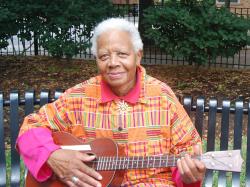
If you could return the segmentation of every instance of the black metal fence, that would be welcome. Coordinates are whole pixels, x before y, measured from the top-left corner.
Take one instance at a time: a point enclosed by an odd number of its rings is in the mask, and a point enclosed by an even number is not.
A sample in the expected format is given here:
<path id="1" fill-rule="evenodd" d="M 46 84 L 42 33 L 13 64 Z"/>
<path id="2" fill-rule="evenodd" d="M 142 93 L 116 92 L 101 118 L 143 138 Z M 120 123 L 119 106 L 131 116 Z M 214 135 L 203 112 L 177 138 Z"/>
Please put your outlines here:
<path id="1" fill-rule="evenodd" d="M 189 64 L 183 59 L 178 58 L 174 58 L 170 55 L 165 52 L 161 51 L 157 46 L 151 45 L 144 45 L 144 56 L 141 64 L 153 64 L 151 65 L 160 64 L 166 64 L 185 65 Z M 239 52 L 239 53 L 234 55 L 234 57 L 224 58 L 226 57 L 218 57 L 215 62 L 210 61 L 206 66 L 243 69 L 250 68 L 250 45 Z M 34 49 L 34 45 L 33 40 L 29 41 L 22 41 L 17 36 L 13 36 L 9 41 L 9 46 L 5 49 L 0 49 L 0 55 L 18 55 L 31 56 L 35 55 Z M 114 7 L 118 12 L 123 12 L 120 16 L 135 24 L 138 28 L 139 16 L 139 4 L 115 4 Z M 240 16 L 250 17 L 250 8 L 230 8 L 232 12 Z M 78 54 L 74 56 L 74 58 L 87 59 L 95 59 L 91 52 L 89 47 L 86 51 L 82 51 Z M 49 55 L 47 51 L 40 46 L 38 49 L 38 55 Z M 88 40 L 85 38 L 79 38 L 75 37 L 76 40 L 82 40 L 80 41 Z"/>
<path id="2" fill-rule="evenodd" d="M 208 64 L 207 64 L 203 66 L 215 67 L 232 68 L 241 69 L 245 69 L 250 68 L 250 48 L 244 48 L 239 52 L 232 57 L 217 57 L 215 62 L 209 60 Z M 189 65 L 189 63 L 182 58 L 174 58 L 170 55 L 169 55 L 165 52 L 163 52 L 156 47 L 154 46 L 145 46 L 144 49 L 144 57 L 142 61 L 142 64 L 154 65 L 161 64 L 182 65 Z"/>

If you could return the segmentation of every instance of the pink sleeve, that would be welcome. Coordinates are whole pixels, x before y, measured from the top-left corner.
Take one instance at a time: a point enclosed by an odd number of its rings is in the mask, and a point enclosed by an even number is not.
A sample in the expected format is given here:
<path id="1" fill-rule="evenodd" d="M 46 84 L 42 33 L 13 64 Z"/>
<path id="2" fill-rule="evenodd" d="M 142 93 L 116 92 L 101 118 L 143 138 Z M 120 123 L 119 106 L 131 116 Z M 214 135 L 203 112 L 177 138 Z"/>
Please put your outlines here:
<path id="1" fill-rule="evenodd" d="M 28 169 L 35 178 L 37 181 L 41 182 L 47 180 L 52 174 L 52 170 L 47 166 L 46 162 L 51 153 L 56 150 L 60 148 L 61 147 L 55 144 L 54 144 L 51 133 L 51 131 L 47 129 L 42 127 L 37 127 L 39 128 L 34 128 L 29 130 L 20 136 L 17 140 L 17 148 L 24 161 L 25 164 Z"/>
<path id="2" fill-rule="evenodd" d="M 175 183 L 177 187 L 201 187 L 201 181 L 195 182 L 196 183 L 187 184 L 183 183 L 181 179 L 181 176 L 179 172 L 177 167 L 175 167 L 171 169 L 172 171 L 172 178 Z"/>

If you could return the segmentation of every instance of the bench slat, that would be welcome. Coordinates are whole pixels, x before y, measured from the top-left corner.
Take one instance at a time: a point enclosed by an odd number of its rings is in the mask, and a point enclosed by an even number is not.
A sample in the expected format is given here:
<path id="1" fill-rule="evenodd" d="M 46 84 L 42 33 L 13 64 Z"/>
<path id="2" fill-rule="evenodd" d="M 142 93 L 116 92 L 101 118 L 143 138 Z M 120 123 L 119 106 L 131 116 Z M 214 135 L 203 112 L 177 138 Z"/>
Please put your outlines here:
<path id="1" fill-rule="evenodd" d="M 4 93 L 0 92 L 0 169 L 0 187 L 5 187 L 6 185 L 6 166 L 5 151 L 5 147 L 4 132 L 4 128 L 3 113 L 3 94 Z"/>
<path id="2" fill-rule="evenodd" d="M 49 102 L 49 99 L 50 91 L 46 89 L 44 90 L 42 90 L 40 94 L 40 105 L 41 107 Z"/>
<path id="3" fill-rule="evenodd" d="M 208 119 L 208 123 L 207 140 L 210 140 L 208 141 L 207 142 L 207 151 L 214 151 L 215 147 L 215 134 L 216 120 L 217 104 L 217 100 L 215 99 L 210 99 L 209 102 L 209 108 Z M 205 181 L 204 181 L 206 186 L 212 186 L 213 184 L 213 170 L 207 170 L 206 175 Z"/>
<path id="4" fill-rule="evenodd" d="M 26 116 L 33 112 L 34 110 L 35 95 L 35 91 L 32 89 L 33 90 L 29 90 L 25 92 L 25 116 Z"/>
<path id="5" fill-rule="evenodd" d="M 248 150 L 246 154 L 247 154 L 246 161 L 246 186 L 250 186 L 250 137 L 249 139 L 250 135 L 250 101 L 249 99 L 248 108 L 248 117 L 247 132 L 247 150 Z"/>
<path id="6" fill-rule="evenodd" d="M 209 101 L 209 105 L 208 122 L 208 126 L 207 139 L 209 139 L 209 141 L 207 143 L 207 151 L 214 151 L 215 147 L 215 137 L 216 139 L 215 134 L 216 120 L 217 104 L 217 100 L 215 99 L 210 99 Z"/>
<path id="7" fill-rule="evenodd" d="M 183 99 L 183 106 L 189 116 L 190 116 L 191 112 L 192 104 L 192 97 L 190 96 L 185 96 Z"/>
<path id="8" fill-rule="evenodd" d="M 56 101 L 61 95 L 64 91 L 65 90 L 60 89 L 56 89 L 55 92 L 54 97 Z"/>
<path id="9" fill-rule="evenodd" d="M 203 129 L 203 117 L 205 105 L 204 103 L 205 103 L 204 97 L 198 97 L 196 103 L 197 107 L 196 105 L 195 121 L 195 126 L 200 136 L 202 137 Z"/>
<path id="10" fill-rule="evenodd" d="M 237 100 L 235 104 L 235 112 L 234 129 L 234 149 L 241 149 L 242 139 L 242 131 L 243 113 L 243 101 L 241 100 Z M 240 185 L 240 173 L 237 173 L 233 172 L 232 177 L 232 187 L 239 187 Z"/>
<path id="11" fill-rule="evenodd" d="M 220 145 L 220 150 L 227 150 L 228 148 L 229 129 L 229 123 L 230 105 L 230 101 L 228 100 L 223 100 L 222 103 L 222 110 L 221 123 L 221 127 L 220 132 L 221 130 Z M 224 171 L 220 171 L 218 177 L 218 186 L 222 186 L 220 187 L 226 186 L 226 178 L 227 180 L 226 173 L 228 173 Z"/>
<path id="12" fill-rule="evenodd" d="M 10 123 L 11 141 L 11 187 L 18 186 L 20 186 L 20 157 L 15 148 L 16 139 L 18 135 L 19 129 L 19 116 L 18 112 L 19 100 L 19 95 L 18 91 L 14 91 L 16 90 L 10 92 Z"/>
<path id="13" fill-rule="evenodd" d="M 25 109 L 24 107 L 25 112 L 25 116 L 26 116 L 33 112 L 34 110 L 34 105 L 36 100 L 35 95 L 35 91 L 32 89 L 25 92 Z M 26 177 L 28 171 L 26 167 L 25 169 L 25 173 L 24 176 Z"/>

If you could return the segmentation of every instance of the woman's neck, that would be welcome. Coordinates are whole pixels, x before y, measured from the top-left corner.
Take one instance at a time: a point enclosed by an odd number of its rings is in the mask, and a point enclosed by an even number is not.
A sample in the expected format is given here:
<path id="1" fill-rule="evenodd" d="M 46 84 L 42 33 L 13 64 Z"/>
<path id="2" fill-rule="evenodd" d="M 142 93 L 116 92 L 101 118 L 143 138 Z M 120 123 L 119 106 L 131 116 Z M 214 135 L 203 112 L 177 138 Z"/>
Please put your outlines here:
<path id="1" fill-rule="evenodd" d="M 112 88 L 111 86 L 111 89 L 115 95 L 120 96 L 124 96 L 128 94 L 134 87 L 136 83 L 136 77 L 135 75 L 135 79 L 134 79 L 130 82 L 125 85 L 124 85 L 120 87 L 114 87 Z"/>

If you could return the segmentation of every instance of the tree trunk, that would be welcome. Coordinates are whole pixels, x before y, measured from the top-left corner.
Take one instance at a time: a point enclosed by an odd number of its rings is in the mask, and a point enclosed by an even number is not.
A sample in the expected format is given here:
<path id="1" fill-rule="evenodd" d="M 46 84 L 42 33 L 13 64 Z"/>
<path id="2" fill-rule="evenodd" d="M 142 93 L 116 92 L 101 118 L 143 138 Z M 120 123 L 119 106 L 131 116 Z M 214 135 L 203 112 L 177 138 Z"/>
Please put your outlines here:
<path id="1" fill-rule="evenodd" d="M 145 25 L 143 23 L 144 16 L 143 15 L 144 10 L 149 7 L 153 5 L 154 4 L 154 0 L 139 0 L 139 19 L 138 28 L 144 44 L 150 43 L 149 42 L 144 36 L 145 29 Z"/>
<path id="2" fill-rule="evenodd" d="M 36 57 L 38 54 L 38 36 L 35 30 L 34 33 L 34 52 Z"/>

